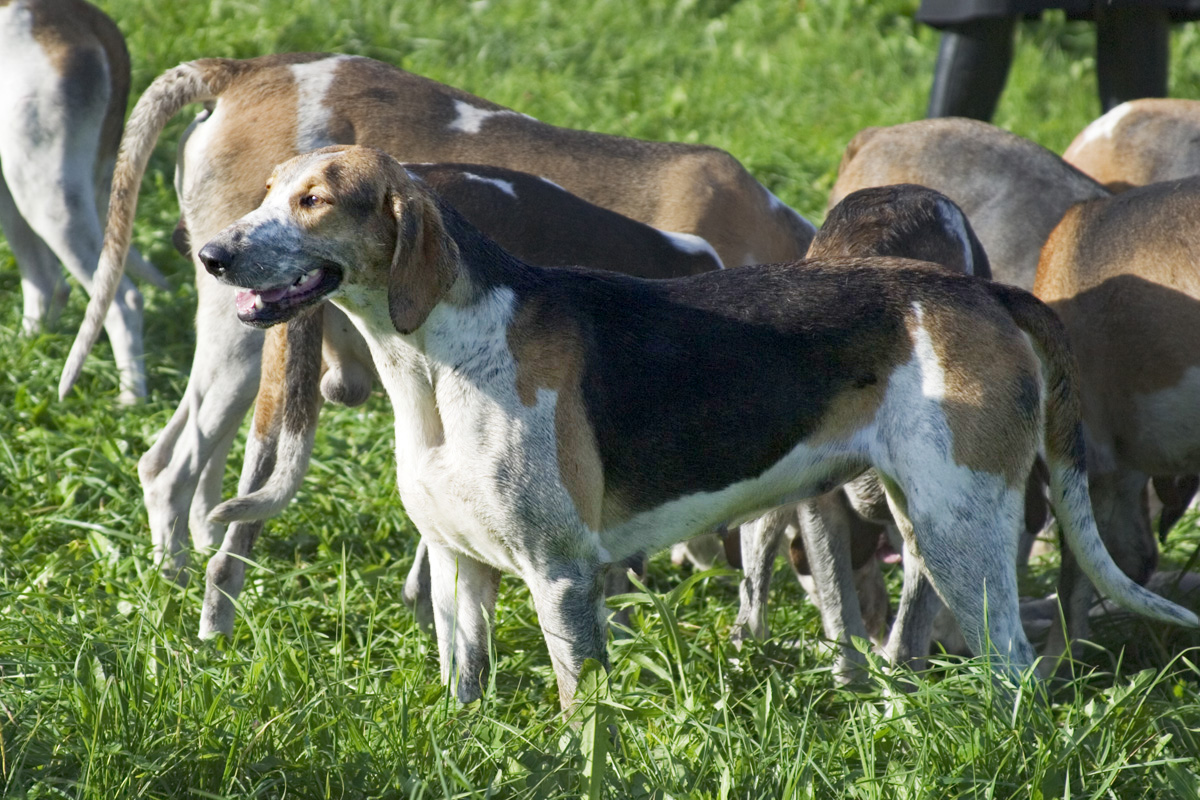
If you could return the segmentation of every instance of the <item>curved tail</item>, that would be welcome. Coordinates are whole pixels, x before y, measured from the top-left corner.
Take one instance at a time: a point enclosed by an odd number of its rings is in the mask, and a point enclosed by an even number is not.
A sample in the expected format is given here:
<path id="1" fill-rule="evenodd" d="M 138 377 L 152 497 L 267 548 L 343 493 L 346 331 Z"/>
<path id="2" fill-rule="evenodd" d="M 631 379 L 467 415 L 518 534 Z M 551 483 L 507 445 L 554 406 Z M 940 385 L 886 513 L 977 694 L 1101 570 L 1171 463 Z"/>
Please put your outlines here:
<path id="1" fill-rule="evenodd" d="M 238 73 L 239 62 L 223 59 L 205 59 L 180 65 L 160 75 L 139 99 L 125 127 L 113 175 L 104 242 L 85 316 L 67 359 L 59 384 L 59 398 L 65 397 L 80 375 L 84 361 L 97 340 L 123 274 L 129 248 L 141 179 L 158 138 L 168 121 L 188 104 L 215 100 Z"/>
<path id="2" fill-rule="evenodd" d="M 1068 346 L 1066 329 L 1053 311 L 1026 291 L 1000 284 L 989 284 L 989 290 L 1007 310 L 1017 325 L 1031 338 L 1042 365 L 1046 388 L 1046 420 L 1045 445 L 1050 487 L 1050 501 L 1068 544 L 1083 571 L 1098 590 L 1126 609 L 1164 622 L 1200 628 L 1200 621 L 1195 614 L 1146 589 L 1126 576 L 1111 558 L 1099 535 L 1088 491 L 1077 364 Z"/>
<path id="3" fill-rule="evenodd" d="M 321 399 L 320 389 L 321 353 L 323 329 L 323 305 L 316 310 L 270 329 L 264 343 L 262 379 L 256 402 L 251 438 L 257 447 L 247 447 L 248 462 L 253 451 L 256 464 L 247 463 L 243 471 L 256 476 L 239 488 L 244 494 L 220 504 L 208 515 L 211 521 L 225 524 L 268 519 L 280 513 L 297 492 L 309 465 Z M 269 472 L 263 483 L 260 477 Z"/>

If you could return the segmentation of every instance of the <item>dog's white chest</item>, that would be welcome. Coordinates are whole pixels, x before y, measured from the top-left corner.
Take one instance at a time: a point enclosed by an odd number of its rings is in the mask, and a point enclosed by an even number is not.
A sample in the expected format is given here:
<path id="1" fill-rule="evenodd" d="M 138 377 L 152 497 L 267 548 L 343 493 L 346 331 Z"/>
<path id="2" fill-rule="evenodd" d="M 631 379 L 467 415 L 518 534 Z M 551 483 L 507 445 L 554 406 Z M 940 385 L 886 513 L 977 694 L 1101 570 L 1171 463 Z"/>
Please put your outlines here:
<path id="1" fill-rule="evenodd" d="M 505 571 L 524 572 L 523 556 L 544 544 L 529 538 L 551 530 L 578 533 L 583 526 L 558 475 L 554 434 L 555 392 L 541 390 L 534 405 L 522 405 L 515 388 L 516 366 L 505 338 L 512 302 L 511 291 L 502 291 L 481 303 L 488 313 L 462 313 L 444 305 L 437 307 L 421 330 L 426 351 L 422 354 L 387 328 L 391 321 L 358 316 L 352 305 L 346 308 L 369 342 L 378 371 L 392 401 L 395 419 L 398 488 L 406 510 L 424 536 L 448 545 Z M 536 525 L 528 524 L 532 512 L 544 518 Z"/>

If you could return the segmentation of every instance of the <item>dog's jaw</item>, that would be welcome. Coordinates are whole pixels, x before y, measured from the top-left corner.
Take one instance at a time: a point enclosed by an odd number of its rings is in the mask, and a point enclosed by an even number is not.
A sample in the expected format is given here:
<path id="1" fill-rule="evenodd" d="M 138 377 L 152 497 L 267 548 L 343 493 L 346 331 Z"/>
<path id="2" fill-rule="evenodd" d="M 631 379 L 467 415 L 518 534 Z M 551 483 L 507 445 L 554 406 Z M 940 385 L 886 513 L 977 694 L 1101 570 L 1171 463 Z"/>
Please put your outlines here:
<path id="1" fill-rule="evenodd" d="M 276 288 L 259 288 L 243 287 L 236 295 L 236 306 L 238 319 L 245 324 L 257 327 L 268 327 L 289 320 L 305 309 L 323 301 L 341 285 L 343 274 L 341 267 L 331 262 L 326 262 L 306 272 L 290 285 Z"/>

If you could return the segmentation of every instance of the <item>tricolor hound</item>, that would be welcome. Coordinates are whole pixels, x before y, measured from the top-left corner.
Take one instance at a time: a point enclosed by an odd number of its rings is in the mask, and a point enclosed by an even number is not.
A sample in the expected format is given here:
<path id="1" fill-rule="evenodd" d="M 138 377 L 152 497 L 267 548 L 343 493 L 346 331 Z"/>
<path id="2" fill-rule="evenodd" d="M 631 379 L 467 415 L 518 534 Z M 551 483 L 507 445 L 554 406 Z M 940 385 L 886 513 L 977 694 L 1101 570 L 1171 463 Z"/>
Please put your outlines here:
<path id="1" fill-rule="evenodd" d="M 1197 617 L 1134 584 L 1111 562 L 1097 534 L 1088 496 L 1074 363 L 1055 315 L 1028 293 L 915 262 L 843 258 L 723 270 L 675 280 L 649 281 L 606 272 L 532 267 L 506 253 L 409 177 L 400 164 L 376 149 L 325 148 L 277 166 L 262 205 L 205 243 L 197 257 L 219 281 L 241 289 L 238 316 L 254 326 L 280 323 L 327 297 L 344 310 L 366 339 L 395 413 L 398 488 L 407 511 L 429 544 L 442 680 L 455 682 L 460 701 L 479 697 L 489 668 L 484 640 L 501 570 L 519 575 L 530 588 L 556 673 L 561 703 L 570 706 L 585 659 L 607 661 L 602 583 L 606 565 L 780 505 L 826 492 L 872 467 L 878 472 L 909 551 L 913 580 L 947 600 L 974 650 L 994 653 L 999 669 L 1020 673 L 1035 660 L 1019 618 L 1014 556 L 1025 480 L 1039 447 L 1046 451 L 1058 519 L 1086 571 L 1109 595 L 1152 617 L 1195 626 Z"/>

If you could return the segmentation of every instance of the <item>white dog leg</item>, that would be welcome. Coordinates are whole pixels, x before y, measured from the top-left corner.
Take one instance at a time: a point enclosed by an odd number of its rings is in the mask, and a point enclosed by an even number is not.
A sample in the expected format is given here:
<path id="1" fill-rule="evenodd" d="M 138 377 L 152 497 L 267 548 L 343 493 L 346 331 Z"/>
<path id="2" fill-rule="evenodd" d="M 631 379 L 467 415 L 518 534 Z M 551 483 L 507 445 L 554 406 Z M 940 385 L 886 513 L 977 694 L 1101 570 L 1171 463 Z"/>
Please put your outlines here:
<path id="1" fill-rule="evenodd" d="M 420 539 L 402 591 L 402 601 L 412 612 L 419 627 L 428 634 L 435 631 L 428 549 L 424 539 Z"/>
<path id="2" fill-rule="evenodd" d="M 69 290 L 65 282 L 56 256 L 22 217 L 3 178 L 0 174 L 0 225 L 17 262 L 21 277 L 23 304 L 22 332 L 29 337 L 35 335 L 53 324 L 65 305 Z"/>
<path id="3" fill-rule="evenodd" d="M 740 602 L 738 614 L 731 633 L 732 642 L 739 647 L 748 636 L 762 641 L 769 637 L 767 614 L 768 593 L 781 538 L 788 524 L 794 519 L 795 507 L 790 505 L 771 510 L 758 519 L 742 525 L 740 529 L 740 541 L 744 575 L 739 587 Z"/>
<path id="4" fill-rule="evenodd" d="M 454 552 L 439 543 L 427 542 L 435 623 L 443 684 L 454 687 L 460 703 L 469 703 L 481 697 L 488 680 L 490 666 L 488 648 L 488 640 L 499 584 L 499 571 L 464 554 Z"/>
<path id="5" fill-rule="evenodd" d="M 579 677 L 585 661 L 591 657 L 607 668 L 607 614 L 603 591 L 605 569 L 598 563 L 574 559 L 551 564 L 542 569 L 530 570 L 523 576 L 531 592 L 556 675 L 561 706 L 565 710 L 572 708 Z"/>
<path id="6" fill-rule="evenodd" d="M 861 675 L 865 662 L 864 656 L 852 644 L 852 637 L 869 638 L 856 590 L 850 543 L 851 527 L 848 515 L 852 513 L 843 494 L 835 491 L 798 505 L 800 530 L 814 584 L 818 594 L 816 598 L 826 636 L 839 647 L 834 674 L 841 683 L 850 683 Z"/>

